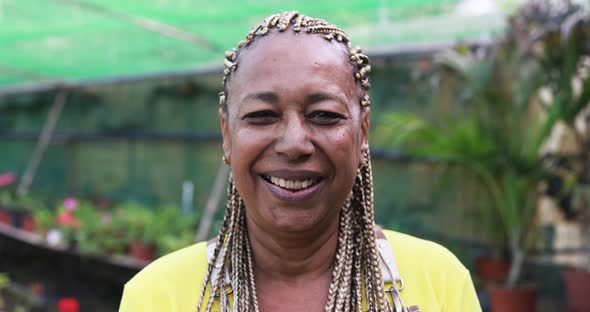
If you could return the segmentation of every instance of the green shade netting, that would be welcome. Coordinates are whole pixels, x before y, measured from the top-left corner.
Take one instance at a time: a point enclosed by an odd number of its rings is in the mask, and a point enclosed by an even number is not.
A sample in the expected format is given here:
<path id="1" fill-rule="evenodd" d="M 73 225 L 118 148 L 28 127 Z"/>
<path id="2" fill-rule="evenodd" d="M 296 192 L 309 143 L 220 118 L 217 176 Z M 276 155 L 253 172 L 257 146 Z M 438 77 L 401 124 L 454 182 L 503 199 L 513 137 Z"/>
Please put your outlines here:
<path id="1" fill-rule="evenodd" d="M 0 0 L 0 89 L 51 81 L 79 81 L 175 71 L 189 71 L 221 63 L 224 51 L 235 46 L 253 25 L 270 14 L 287 10 L 297 10 L 305 14 L 324 18 L 346 30 L 351 36 L 354 44 L 370 49 L 400 44 L 477 38 L 501 27 L 502 19 L 497 16 L 460 17 L 453 13 L 460 0 L 395 0 L 383 1 L 371 0 L 335 1 L 252 1 L 156 0 Z M 189 36 L 198 42 L 177 38 L 179 33 Z M 169 35 L 170 30 L 177 35 Z"/>

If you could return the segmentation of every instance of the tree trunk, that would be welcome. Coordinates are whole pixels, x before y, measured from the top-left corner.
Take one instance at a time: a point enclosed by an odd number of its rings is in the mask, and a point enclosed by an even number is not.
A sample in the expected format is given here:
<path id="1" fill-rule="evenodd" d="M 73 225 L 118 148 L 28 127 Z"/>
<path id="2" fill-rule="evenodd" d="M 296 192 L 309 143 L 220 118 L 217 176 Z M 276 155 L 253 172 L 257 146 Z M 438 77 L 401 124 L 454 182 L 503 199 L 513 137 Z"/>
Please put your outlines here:
<path id="1" fill-rule="evenodd" d="M 506 280 L 505 285 L 506 288 L 515 288 L 520 279 L 524 262 L 526 258 L 526 251 L 522 248 L 520 240 L 519 235 L 511 235 L 510 239 L 510 243 L 512 256 L 512 262 L 508 277 Z"/>

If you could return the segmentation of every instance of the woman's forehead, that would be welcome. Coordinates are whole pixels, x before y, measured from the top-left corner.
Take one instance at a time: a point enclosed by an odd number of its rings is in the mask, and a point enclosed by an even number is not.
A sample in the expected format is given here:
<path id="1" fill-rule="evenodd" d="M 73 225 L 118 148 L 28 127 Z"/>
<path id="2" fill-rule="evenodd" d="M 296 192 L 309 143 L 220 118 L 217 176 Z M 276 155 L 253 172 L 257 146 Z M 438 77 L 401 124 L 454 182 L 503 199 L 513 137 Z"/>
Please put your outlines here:
<path id="1" fill-rule="evenodd" d="M 289 62 L 296 62 L 300 63 L 313 62 L 319 65 L 325 64 L 333 66 L 341 66 L 343 70 L 347 70 L 351 73 L 351 66 L 347 59 L 348 53 L 343 45 L 335 41 L 328 41 L 317 35 L 303 33 L 285 32 L 283 33 L 274 33 L 256 40 L 252 45 L 241 51 L 237 61 L 238 67 L 237 72 L 245 68 L 252 66 L 262 66 L 266 63 Z"/>
<path id="2" fill-rule="evenodd" d="M 254 61 L 248 59 L 246 64 L 251 63 L 250 72 L 265 69 L 271 73 L 275 73 L 274 69 L 267 68 L 275 66 L 269 61 L 286 63 L 294 62 L 308 65 L 310 61 L 317 65 L 326 65 L 330 64 L 341 73 L 349 71 L 357 86 L 359 104 L 363 107 L 370 106 L 371 101 L 368 91 L 370 87 L 369 74 L 371 70 L 368 57 L 357 47 L 352 47 L 347 34 L 335 26 L 323 20 L 301 15 L 293 11 L 269 16 L 261 23 L 252 28 L 244 40 L 240 41 L 237 48 L 225 52 L 223 79 L 223 91 L 219 93 L 219 102 L 225 110 L 230 93 L 231 85 L 230 81 L 233 76 L 240 76 L 236 72 L 239 67 L 244 67 L 244 60 L 251 54 Z M 326 53 L 328 47 L 336 47 L 331 53 Z M 342 58 L 334 55 L 335 51 L 341 51 Z M 257 79 L 258 75 L 254 75 L 249 79 Z M 313 40 L 318 44 L 308 44 Z M 325 58 L 318 60 L 318 55 Z M 293 72 L 300 72 L 298 67 Z M 249 70 L 241 69 L 242 73 Z M 273 44 L 268 44 L 269 40 Z"/>
<path id="3" fill-rule="evenodd" d="M 245 87 L 249 88 L 258 83 L 263 79 L 271 77 L 279 80 L 273 82 L 296 82 L 291 79 L 312 81 L 317 80 L 333 80 L 323 82 L 338 84 L 344 89 L 355 88 L 355 83 L 351 64 L 349 63 L 346 49 L 339 43 L 326 40 L 319 36 L 302 33 L 290 33 L 275 33 L 263 38 L 240 53 L 237 62 L 237 68 L 228 92 L 241 90 Z M 237 88 L 231 87 L 237 83 Z"/>

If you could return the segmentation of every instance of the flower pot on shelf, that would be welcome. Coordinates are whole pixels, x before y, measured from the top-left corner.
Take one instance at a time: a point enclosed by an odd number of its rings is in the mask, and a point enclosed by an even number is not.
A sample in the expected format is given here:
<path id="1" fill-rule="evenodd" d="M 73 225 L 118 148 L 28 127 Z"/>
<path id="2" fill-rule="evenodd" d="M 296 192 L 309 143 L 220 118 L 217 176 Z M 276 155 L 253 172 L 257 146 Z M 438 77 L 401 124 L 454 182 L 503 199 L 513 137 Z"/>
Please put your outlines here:
<path id="1" fill-rule="evenodd" d="M 130 253 L 132 257 L 138 260 L 143 261 L 152 261 L 155 257 L 156 252 L 156 248 L 154 244 L 148 244 L 138 241 L 134 241 L 130 243 Z"/>
<path id="2" fill-rule="evenodd" d="M 504 282 L 507 276 L 510 269 L 511 265 L 510 261 L 506 259 L 497 259 L 493 257 L 489 256 L 479 256 L 475 261 L 476 271 L 478 276 L 483 282 L 488 283 L 499 284 Z"/>
<path id="3" fill-rule="evenodd" d="M 34 219 L 31 215 L 27 214 L 22 218 L 21 222 L 21 226 L 22 230 L 32 233 L 35 233 L 37 229 L 37 227 Z"/>
<path id="4" fill-rule="evenodd" d="M 569 311 L 572 312 L 583 312 L 590 311 L 590 302 L 589 298 L 590 292 L 590 271 L 580 269 L 570 268 L 563 271 L 563 277 L 566 288 L 566 292 Z"/>
<path id="5" fill-rule="evenodd" d="M 23 220 L 26 216 L 26 212 L 23 210 L 19 209 L 15 209 L 10 211 L 11 218 L 12 222 L 12 226 L 19 229 L 22 229 L 22 226 Z"/>
<path id="6" fill-rule="evenodd" d="M 32 215 L 28 211 L 24 210 L 17 209 L 10 212 L 13 227 L 29 232 L 34 233 L 36 230 L 36 224 L 34 219 Z"/>
<path id="7" fill-rule="evenodd" d="M 0 222 L 1 224 L 10 225 L 12 224 L 12 219 L 11 215 L 8 210 L 2 207 L 0 207 Z"/>
<path id="8" fill-rule="evenodd" d="M 536 312 L 537 287 L 534 285 L 529 285 L 527 286 L 512 288 L 506 288 L 499 286 L 490 286 L 489 290 L 491 303 L 491 312 Z"/>

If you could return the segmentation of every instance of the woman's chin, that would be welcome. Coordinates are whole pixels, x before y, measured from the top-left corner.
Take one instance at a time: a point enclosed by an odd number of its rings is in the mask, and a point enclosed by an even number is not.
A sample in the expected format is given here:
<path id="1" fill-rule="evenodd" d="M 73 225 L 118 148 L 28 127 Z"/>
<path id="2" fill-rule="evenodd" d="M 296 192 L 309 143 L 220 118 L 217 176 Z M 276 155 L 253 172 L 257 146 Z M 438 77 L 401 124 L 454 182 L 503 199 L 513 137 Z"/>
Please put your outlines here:
<path id="1" fill-rule="evenodd" d="M 318 230 L 327 229 L 327 225 L 325 221 L 329 219 L 326 214 L 320 214 L 315 210 L 311 210 L 287 208 L 273 207 L 269 211 L 269 212 L 266 224 L 273 232 L 292 233 L 317 232 Z"/>

